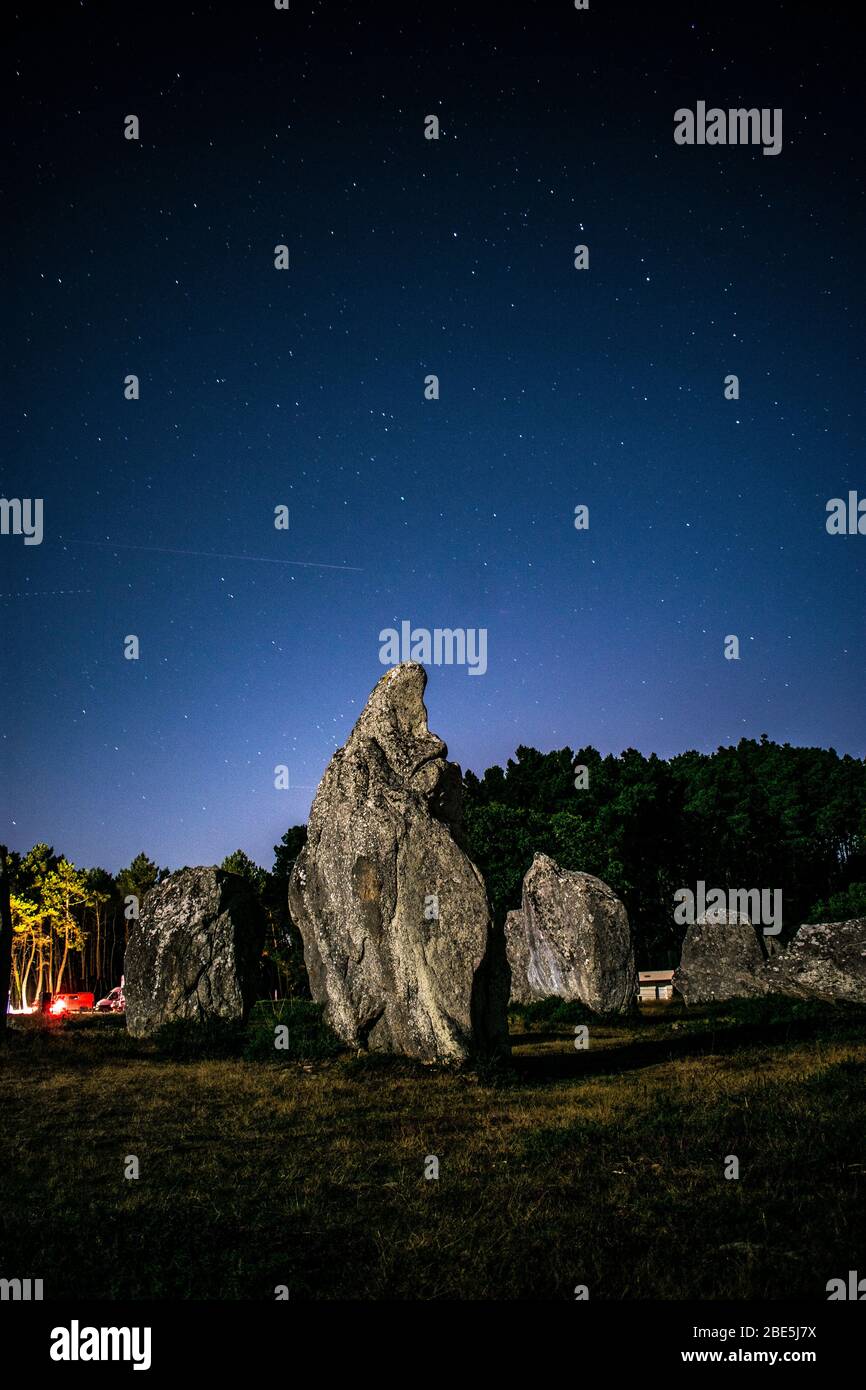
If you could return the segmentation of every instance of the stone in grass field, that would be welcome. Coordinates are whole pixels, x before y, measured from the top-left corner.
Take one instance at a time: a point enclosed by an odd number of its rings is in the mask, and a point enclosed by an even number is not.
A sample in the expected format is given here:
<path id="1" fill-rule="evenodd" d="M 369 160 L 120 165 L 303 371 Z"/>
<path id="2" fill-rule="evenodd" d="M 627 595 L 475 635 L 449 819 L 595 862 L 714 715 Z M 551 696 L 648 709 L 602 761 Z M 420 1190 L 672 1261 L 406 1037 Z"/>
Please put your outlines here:
<path id="1" fill-rule="evenodd" d="M 840 922 L 802 925 L 784 950 L 765 963 L 761 971 L 761 979 L 768 991 L 803 998 L 815 998 L 866 1004 L 866 919 L 860 918 Z"/>
<path id="2" fill-rule="evenodd" d="M 521 910 L 508 913 L 505 930 L 508 960 L 511 970 L 511 1002 L 522 1003 L 553 996 L 582 1003 L 597 1014 L 626 1013 L 636 1002 L 638 985 L 630 926 L 625 906 L 602 880 L 584 872 L 562 869 L 548 855 L 537 853 L 524 879 Z"/>
<path id="3" fill-rule="evenodd" d="M 246 881 L 241 876 L 212 867 L 182 868 L 151 889 L 144 898 L 139 921 L 130 924 L 124 964 L 127 1030 L 134 1036 L 145 1036 L 166 1023 L 178 1020 L 244 1020 L 256 998 L 265 928 L 264 912 Z"/>
<path id="4" fill-rule="evenodd" d="M 507 974 L 503 935 L 493 927 L 483 878 L 458 844 L 461 794 L 460 770 L 447 760 L 447 746 L 429 730 L 423 697 L 427 678 L 423 666 L 408 661 L 392 668 L 379 680 L 345 745 L 334 754 L 320 783 L 310 814 L 306 844 L 295 864 L 289 887 L 290 912 L 303 937 L 305 959 L 313 998 L 325 1006 L 325 1018 L 338 1036 L 351 1046 L 428 1061 L 461 1061 L 473 1054 L 507 1049 Z"/>
<path id="5" fill-rule="evenodd" d="M 765 956 L 756 930 L 745 914 L 724 909 L 711 909 L 688 926 L 683 944 L 680 965 L 674 976 L 673 985 L 689 1005 L 766 994 L 767 988 L 761 977 Z"/>

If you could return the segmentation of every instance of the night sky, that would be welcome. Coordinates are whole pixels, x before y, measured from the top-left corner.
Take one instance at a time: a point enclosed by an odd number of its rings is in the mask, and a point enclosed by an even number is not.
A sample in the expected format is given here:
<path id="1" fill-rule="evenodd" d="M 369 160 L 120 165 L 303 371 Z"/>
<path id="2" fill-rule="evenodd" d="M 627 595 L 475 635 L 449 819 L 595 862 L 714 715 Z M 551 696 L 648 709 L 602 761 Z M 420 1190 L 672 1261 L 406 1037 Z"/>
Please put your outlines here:
<path id="1" fill-rule="evenodd" d="M 432 667 L 426 695 L 431 725 L 465 769 L 504 763 L 519 744 L 672 754 L 760 736 L 865 755 L 863 536 L 828 536 L 825 503 L 856 488 L 864 497 L 862 43 L 827 6 L 642 4 L 370 5 L 251 0 L 237 5 L 27 5 L 7 53 L 4 206 L 14 223 L 6 263 L 3 497 L 44 498 L 43 544 L 2 535 L 2 839 L 20 851 L 43 839 L 78 863 L 116 870 L 142 849 L 164 866 L 217 862 L 239 845 L 268 868 L 282 831 L 306 818 L 315 787 L 381 674 L 379 630 L 392 626 L 487 628 L 488 672 Z M 676 146 L 673 111 L 697 104 L 783 109 L 783 148 Z M 726 635 L 740 636 L 741 660 L 724 660 Z M 740 400 L 723 399 L 726 374 L 739 375 Z M 140 376 L 141 400 L 123 399 L 129 373 Z M 288 765 L 291 790 L 274 789 L 275 765 Z M 424 400 L 424 378 L 439 375 L 440 400 Z M 574 270 L 576 244 L 589 245 L 590 269 Z M 141 140 L 124 139 L 126 115 L 139 116 Z M 440 117 L 440 140 L 424 139 L 426 115 Z M 275 245 L 289 246 L 290 269 L 274 269 Z M 124 659 L 126 635 L 139 636 L 140 660 Z M 290 507 L 290 530 L 274 529 L 277 505 Z M 573 527 L 576 505 L 590 507 L 589 530 Z"/>

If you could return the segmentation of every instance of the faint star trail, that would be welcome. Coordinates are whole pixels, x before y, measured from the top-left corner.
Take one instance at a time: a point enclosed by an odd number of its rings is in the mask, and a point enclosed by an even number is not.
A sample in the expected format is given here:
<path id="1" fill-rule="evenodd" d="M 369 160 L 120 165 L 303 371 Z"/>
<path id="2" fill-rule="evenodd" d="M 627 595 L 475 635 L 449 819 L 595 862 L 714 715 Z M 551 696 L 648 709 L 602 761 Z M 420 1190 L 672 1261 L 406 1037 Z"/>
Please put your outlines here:
<path id="1" fill-rule="evenodd" d="M 363 567 L 319 562 L 308 562 L 247 555 L 139 545 L 109 541 L 63 540 L 64 545 L 78 545 L 101 546 L 114 549 L 128 549 L 146 552 L 228 560 L 242 560 L 281 565 L 320 568 L 347 571 L 362 572 Z"/>

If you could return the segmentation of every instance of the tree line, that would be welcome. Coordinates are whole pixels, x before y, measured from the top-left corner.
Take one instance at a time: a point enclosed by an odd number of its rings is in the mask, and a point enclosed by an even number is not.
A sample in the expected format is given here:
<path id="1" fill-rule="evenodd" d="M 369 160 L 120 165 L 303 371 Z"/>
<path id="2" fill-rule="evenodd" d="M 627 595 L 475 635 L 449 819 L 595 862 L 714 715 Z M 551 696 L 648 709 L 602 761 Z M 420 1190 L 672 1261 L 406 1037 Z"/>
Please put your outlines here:
<path id="1" fill-rule="evenodd" d="M 776 744 L 764 736 L 706 754 L 690 751 L 667 760 L 630 749 L 604 757 L 592 747 L 543 752 L 522 745 L 504 768 L 492 766 L 481 777 L 465 772 L 462 844 L 484 875 L 496 920 L 520 904 L 522 880 L 537 850 L 548 853 L 564 868 L 583 870 L 602 878 L 624 901 L 632 923 L 641 968 L 677 964 L 683 930 L 673 922 L 674 893 L 703 879 L 708 888 L 782 889 L 784 941 L 803 922 L 866 916 L 866 761 L 825 749 Z M 127 938 L 144 895 L 169 873 L 141 852 L 116 876 L 101 868 L 81 869 L 46 844 L 36 844 L 26 855 L 8 854 L 12 939 L 11 999 L 14 1008 L 34 1004 L 43 994 L 88 988 L 101 995 L 120 981 Z M 262 993 L 300 996 L 308 992 L 300 936 L 287 913 L 288 878 L 306 837 L 306 826 L 290 827 L 275 848 L 272 869 L 261 868 L 240 848 L 219 866 L 244 876 L 265 908 L 268 925 L 263 960 Z"/>
<path id="2" fill-rule="evenodd" d="M 781 745 L 764 736 L 705 754 L 690 750 L 667 760 L 630 749 L 604 757 L 592 747 L 544 752 L 520 746 L 504 770 L 496 765 L 479 777 L 468 770 L 464 777 L 464 846 L 485 877 L 496 918 L 520 904 L 522 880 L 536 850 L 550 854 L 562 867 L 590 872 L 604 880 L 624 901 L 634 930 L 641 969 L 678 964 L 683 928 L 673 924 L 674 892 L 703 880 L 709 888 L 781 888 L 784 941 L 804 922 L 866 916 L 866 761 L 825 749 Z"/>

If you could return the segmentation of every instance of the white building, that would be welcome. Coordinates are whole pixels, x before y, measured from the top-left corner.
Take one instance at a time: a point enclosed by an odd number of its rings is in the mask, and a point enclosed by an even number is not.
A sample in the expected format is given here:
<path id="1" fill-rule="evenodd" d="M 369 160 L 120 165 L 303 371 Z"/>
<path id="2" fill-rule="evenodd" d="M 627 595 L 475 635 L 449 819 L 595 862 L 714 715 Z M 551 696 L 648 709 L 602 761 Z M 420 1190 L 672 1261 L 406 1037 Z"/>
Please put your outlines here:
<path id="1" fill-rule="evenodd" d="M 639 997 L 641 1002 L 668 1001 L 673 1000 L 673 969 L 666 970 L 639 971 Z"/>

